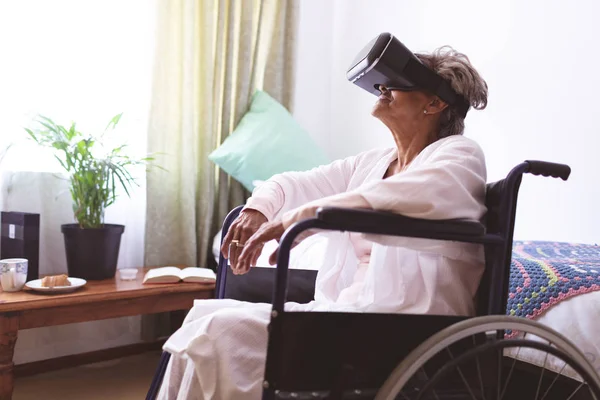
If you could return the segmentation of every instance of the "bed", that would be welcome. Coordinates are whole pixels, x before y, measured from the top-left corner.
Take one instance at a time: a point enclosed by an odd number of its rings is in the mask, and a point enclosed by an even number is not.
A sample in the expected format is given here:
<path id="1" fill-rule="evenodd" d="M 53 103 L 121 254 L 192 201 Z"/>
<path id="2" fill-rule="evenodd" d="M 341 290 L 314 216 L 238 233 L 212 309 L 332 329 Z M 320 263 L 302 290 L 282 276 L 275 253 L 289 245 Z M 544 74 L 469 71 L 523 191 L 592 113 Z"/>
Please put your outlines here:
<path id="1" fill-rule="evenodd" d="M 552 328 L 567 337 L 582 351 L 598 372 L 600 372 L 600 339 L 598 335 L 600 331 L 600 246 L 581 244 L 539 241 L 514 241 L 507 314 L 533 319 Z M 563 366 L 551 358 L 545 359 L 534 351 L 522 351 L 511 356 L 559 372 Z M 565 370 L 561 373 L 575 377 L 573 371 Z"/>

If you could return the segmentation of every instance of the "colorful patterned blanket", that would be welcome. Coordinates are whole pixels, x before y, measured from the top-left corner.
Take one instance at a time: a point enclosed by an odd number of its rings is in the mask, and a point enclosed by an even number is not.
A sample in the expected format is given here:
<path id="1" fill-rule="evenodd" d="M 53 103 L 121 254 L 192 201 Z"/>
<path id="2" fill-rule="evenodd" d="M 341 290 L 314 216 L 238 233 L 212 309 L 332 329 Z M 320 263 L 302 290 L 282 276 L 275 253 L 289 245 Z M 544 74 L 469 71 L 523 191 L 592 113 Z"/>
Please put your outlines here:
<path id="1" fill-rule="evenodd" d="M 542 314 L 554 305 L 561 301 L 577 295 L 593 291 L 600 290 L 600 246 L 591 245 L 536 241 L 526 242 L 514 241 L 513 248 L 507 314 L 530 318 L 534 318 Z"/>

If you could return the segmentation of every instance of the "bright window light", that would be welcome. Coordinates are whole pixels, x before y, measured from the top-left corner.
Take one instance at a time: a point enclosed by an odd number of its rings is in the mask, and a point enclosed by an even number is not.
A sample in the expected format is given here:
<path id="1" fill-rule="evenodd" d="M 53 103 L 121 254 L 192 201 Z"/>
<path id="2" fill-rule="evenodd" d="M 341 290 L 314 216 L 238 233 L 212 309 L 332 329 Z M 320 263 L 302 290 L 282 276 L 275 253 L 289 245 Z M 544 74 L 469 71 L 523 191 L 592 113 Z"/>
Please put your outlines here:
<path id="1" fill-rule="evenodd" d="M 24 127 L 30 127 L 34 118 L 41 114 L 49 117 L 61 124 L 68 125 L 74 120 L 83 132 L 101 132 L 112 117 L 120 112 L 124 113 L 116 133 L 118 142 L 128 142 L 131 156 L 144 154 L 146 145 L 146 130 L 150 100 L 154 37 L 154 2 L 147 0 L 105 0 L 101 1 L 59 0 L 0 0 L 0 152 L 9 143 L 15 143 L 0 166 L 4 170 L 60 172 L 60 166 L 48 152 L 39 148 L 27 138 Z"/>

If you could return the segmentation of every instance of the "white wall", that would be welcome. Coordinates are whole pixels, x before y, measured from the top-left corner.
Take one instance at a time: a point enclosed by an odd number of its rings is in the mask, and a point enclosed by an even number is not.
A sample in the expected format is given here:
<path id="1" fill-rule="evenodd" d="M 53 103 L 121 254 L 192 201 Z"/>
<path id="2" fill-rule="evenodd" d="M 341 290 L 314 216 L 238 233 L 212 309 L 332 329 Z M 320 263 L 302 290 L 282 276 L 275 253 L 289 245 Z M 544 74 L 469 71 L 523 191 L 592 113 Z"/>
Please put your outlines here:
<path id="1" fill-rule="evenodd" d="M 333 47 L 334 43 L 332 33 L 331 22 L 333 18 L 334 1 L 309 0 L 300 2 L 300 22 L 298 32 L 296 57 L 297 61 L 293 105 L 293 115 L 312 136 L 319 146 L 326 150 L 330 150 L 331 128 L 330 110 L 332 101 L 331 78 L 334 74 L 331 64 Z"/>
<path id="2" fill-rule="evenodd" d="M 481 111 L 470 111 L 466 121 L 466 135 L 478 141 L 486 153 L 489 181 L 500 179 L 516 164 L 526 159 L 538 159 L 569 164 L 574 172 L 568 182 L 531 176 L 525 177 L 520 194 L 515 239 L 548 240 L 594 243 L 599 242 L 600 232 L 596 227 L 600 214 L 595 205 L 598 194 L 600 160 L 596 155 L 600 140 L 596 119 L 600 76 L 597 72 L 600 56 L 597 51 L 597 39 L 600 35 L 600 25 L 594 23 L 600 12 L 600 2 L 591 0 L 572 2 L 553 0 L 486 2 L 478 0 L 446 1 L 426 0 L 411 2 L 391 0 L 336 0 L 329 2 L 306 0 L 301 2 L 297 89 L 294 114 L 333 158 L 339 158 L 374 147 L 393 145 L 385 126 L 369 115 L 376 98 L 346 81 L 345 72 L 354 55 L 372 38 L 384 31 L 392 32 L 413 51 L 429 51 L 447 44 L 466 54 L 488 83 L 490 89 L 488 109 Z"/>

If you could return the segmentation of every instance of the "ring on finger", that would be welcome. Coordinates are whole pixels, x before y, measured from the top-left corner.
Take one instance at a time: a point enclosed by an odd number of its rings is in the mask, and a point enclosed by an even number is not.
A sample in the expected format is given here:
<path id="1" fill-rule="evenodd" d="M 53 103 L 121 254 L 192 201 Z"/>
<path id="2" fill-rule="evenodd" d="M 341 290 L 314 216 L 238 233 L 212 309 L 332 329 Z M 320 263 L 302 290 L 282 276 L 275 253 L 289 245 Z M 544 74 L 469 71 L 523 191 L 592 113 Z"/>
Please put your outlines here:
<path id="1" fill-rule="evenodd" d="M 232 245 L 234 245 L 234 243 L 230 243 L 228 247 L 228 254 L 227 259 L 230 260 L 231 260 L 232 252 Z"/>

